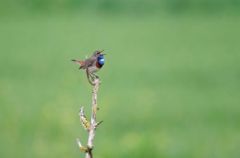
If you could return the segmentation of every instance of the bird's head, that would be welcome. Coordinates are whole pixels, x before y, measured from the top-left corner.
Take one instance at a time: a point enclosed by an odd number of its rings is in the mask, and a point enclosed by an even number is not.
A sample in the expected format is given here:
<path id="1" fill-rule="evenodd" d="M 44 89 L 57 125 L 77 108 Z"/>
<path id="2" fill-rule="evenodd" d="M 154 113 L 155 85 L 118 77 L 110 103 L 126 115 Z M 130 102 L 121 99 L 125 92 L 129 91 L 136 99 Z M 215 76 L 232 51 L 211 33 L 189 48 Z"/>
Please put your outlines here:
<path id="1" fill-rule="evenodd" d="M 101 55 L 106 55 L 101 53 L 105 50 L 103 50 L 99 51 L 101 50 L 96 50 L 93 54 L 93 56 L 97 57 Z"/>

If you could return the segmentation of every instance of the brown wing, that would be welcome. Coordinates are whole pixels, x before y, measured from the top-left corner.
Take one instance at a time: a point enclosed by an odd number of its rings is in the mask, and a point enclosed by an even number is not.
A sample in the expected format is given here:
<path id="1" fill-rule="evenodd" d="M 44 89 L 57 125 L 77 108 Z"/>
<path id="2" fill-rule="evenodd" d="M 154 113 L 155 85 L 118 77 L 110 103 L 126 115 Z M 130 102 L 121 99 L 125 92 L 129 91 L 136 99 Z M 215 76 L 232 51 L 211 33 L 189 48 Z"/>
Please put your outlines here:
<path id="1" fill-rule="evenodd" d="M 85 63 L 82 68 L 85 69 L 91 66 L 93 66 L 96 60 L 96 58 L 92 57 L 87 59 L 83 62 Z"/>

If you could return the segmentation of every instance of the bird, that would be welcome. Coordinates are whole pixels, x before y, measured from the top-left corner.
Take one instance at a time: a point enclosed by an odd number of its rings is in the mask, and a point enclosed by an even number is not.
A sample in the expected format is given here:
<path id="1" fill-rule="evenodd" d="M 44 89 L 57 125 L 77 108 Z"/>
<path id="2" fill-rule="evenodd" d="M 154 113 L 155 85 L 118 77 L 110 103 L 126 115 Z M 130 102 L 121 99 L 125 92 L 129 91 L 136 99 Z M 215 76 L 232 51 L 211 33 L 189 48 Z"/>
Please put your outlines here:
<path id="1" fill-rule="evenodd" d="M 97 73 L 103 66 L 105 62 L 104 54 L 105 56 L 106 54 L 101 53 L 104 51 L 102 50 L 103 51 L 97 50 L 92 54 L 92 56 L 84 60 L 79 60 L 73 59 L 72 61 L 77 64 L 80 65 L 79 69 L 85 70 L 87 75 L 88 80 L 91 81 L 90 83 L 92 83 L 92 81 L 96 78 L 100 78 L 96 75 L 96 71 Z"/>

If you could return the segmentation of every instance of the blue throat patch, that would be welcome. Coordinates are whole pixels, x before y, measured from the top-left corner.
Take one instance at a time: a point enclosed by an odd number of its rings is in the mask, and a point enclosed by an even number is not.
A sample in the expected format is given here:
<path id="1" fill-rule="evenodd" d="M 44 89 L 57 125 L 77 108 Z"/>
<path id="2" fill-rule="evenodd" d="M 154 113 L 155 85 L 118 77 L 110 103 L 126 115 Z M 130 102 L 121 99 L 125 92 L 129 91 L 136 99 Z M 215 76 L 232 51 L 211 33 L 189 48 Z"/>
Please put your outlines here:
<path id="1" fill-rule="evenodd" d="M 105 56 L 101 55 L 99 56 L 98 56 L 97 60 L 100 65 L 104 65 L 105 59 L 104 61 L 104 57 Z"/>

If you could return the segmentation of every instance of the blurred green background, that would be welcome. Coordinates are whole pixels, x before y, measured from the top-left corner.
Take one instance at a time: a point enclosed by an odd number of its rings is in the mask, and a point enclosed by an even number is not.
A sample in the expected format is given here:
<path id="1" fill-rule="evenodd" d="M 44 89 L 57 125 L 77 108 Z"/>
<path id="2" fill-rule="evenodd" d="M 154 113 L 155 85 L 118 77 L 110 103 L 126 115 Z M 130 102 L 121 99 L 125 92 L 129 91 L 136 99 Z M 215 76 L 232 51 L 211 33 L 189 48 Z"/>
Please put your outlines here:
<path id="1" fill-rule="evenodd" d="M 70 60 L 74 58 L 80 59 L 90 55 L 97 49 L 104 49 L 106 54 L 106 64 L 99 73 L 102 83 L 99 92 L 99 105 L 98 120 L 105 120 L 97 131 L 95 142 L 94 156 L 100 158 L 151 157 L 160 158 L 239 158 L 240 154 L 240 13 L 240 0 L 90 0 L 0 0 L 0 130 L 0 158 L 7 158 L 15 157 L 22 158 L 45 158 L 84 157 L 74 141 L 79 136 L 85 144 L 87 135 L 79 123 L 78 112 L 81 105 L 85 106 L 86 111 L 89 117 L 91 101 L 91 87 L 88 83 L 84 72 L 80 71 Z"/>

